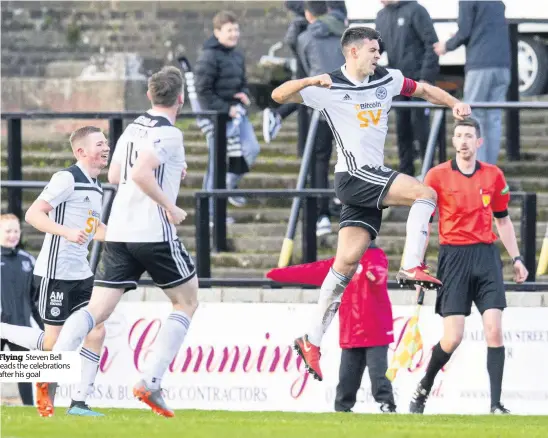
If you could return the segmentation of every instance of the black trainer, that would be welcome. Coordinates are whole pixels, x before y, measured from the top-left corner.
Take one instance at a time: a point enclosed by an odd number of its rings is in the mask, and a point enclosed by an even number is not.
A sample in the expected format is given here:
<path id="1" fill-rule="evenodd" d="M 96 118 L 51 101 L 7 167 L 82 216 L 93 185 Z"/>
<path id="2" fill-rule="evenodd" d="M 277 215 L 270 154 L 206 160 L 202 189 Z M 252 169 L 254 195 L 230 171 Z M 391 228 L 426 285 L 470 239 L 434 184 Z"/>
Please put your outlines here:
<path id="1" fill-rule="evenodd" d="M 396 405 L 392 403 L 386 402 L 385 402 L 381 404 L 380 408 L 381 412 L 386 413 L 396 413 Z"/>
<path id="2" fill-rule="evenodd" d="M 510 410 L 506 409 L 500 402 L 498 404 L 491 406 L 490 412 L 493 414 L 500 415 L 511 414 Z"/>
<path id="3" fill-rule="evenodd" d="M 410 413 L 419 414 L 424 414 L 425 405 L 429 395 L 430 391 L 423 387 L 421 383 L 419 383 L 410 403 L 409 408 Z"/>

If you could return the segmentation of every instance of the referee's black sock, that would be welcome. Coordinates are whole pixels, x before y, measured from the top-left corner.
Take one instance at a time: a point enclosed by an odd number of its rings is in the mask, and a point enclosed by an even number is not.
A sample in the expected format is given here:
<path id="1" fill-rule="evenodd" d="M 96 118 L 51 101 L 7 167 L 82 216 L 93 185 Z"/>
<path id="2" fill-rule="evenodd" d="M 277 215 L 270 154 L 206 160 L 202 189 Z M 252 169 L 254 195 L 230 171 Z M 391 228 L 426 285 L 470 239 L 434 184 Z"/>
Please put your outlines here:
<path id="1" fill-rule="evenodd" d="M 499 347 L 488 347 L 487 358 L 487 368 L 490 380 L 491 396 L 491 406 L 494 406 L 500 403 L 505 357 L 505 346 Z"/>
<path id="2" fill-rule="evenodd" d="M 435 378 L 437 374 L 441 369 L 449 360 L 452 354 L 444 351 L 441 347 L 439 341 L 434 347 L 432 351 L 432 355 L 426 371 L 426 373 L 421 382 L 422 387 L 428 390 L 432 388 Z"/>

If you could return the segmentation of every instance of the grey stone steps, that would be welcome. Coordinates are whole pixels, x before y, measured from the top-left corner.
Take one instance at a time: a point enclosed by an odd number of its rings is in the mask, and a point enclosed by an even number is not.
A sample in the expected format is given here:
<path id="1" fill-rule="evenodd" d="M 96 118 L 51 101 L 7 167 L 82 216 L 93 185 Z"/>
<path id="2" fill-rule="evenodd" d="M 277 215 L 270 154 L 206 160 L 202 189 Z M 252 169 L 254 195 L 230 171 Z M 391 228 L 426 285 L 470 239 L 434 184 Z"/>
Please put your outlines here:
<path id="1" fill-rule="evenodd" d="M 242 189 L 268 189 L 295 188 L 297 177 L 298 176 L 295 172 L 291 173 L 251 172 L 242 179 L 239 187 Z M 533 176 L 523 177 L 511 177 L 506 178 L 512 186 L 513 190 L 520 190 L 538 192 L 543 192 L 548 191 L 548 177 Z M 23 175 L 24 179 L 38 181 L 48 181 L 53 173 L 60 169 L 57 167 L 35 167 L 25 166 Z M 203 182 L 203 172 L 191 172 L 187 176 L 182 184 L 184 188 L 190 188 L 201 189 Z M 7 166 L 1 166 L 1 179 L 7 179 Z M 106 182 L 106 177 L 107 169 L 102 172 L 103 177 L 102 180 Z"/>
<path id="2" fill-rule="evenodd" d="M 23 166 L 31 168 L 35 167 L 62 168 L 70 166 L 74 161 L 73 154 L 69 151 L 37 151 L 31 150 L 25 152 L 23 156 Z M 301 163 L 301 159 L 297 157 L 285 155 L 275 156 L 259 156 L 252 170 L 256 172 L 283 173 L 293 173 L 297 175 L 300 169 Z M 499 165 L 503 170 L 507 176 L 542 175 L 546 167 L 545 162 L 524 160 L 510 162 L 505 160 L 504 154 L 501 154 L 501 158 Z M 205 171 L 208 161 L 208 156 L 204 149 L 204 154 L 187 154 L 187 161 L 191 173 Z M 399 161 L 391 157 L 385 161 L 385 165 L 392 168 L 398 168 Z M 331 174 L 333 173 L 336 160 L 336 155 L 334 152 L 331 159 Z M 4 150 L 1 156 L 3 166 L 6 165 L 7 156 L 7 152 Z M 421 161 L 417 159 L 415 163 L 420 165 Z M 529 154 L 529 150 L 524 150 Z"/>

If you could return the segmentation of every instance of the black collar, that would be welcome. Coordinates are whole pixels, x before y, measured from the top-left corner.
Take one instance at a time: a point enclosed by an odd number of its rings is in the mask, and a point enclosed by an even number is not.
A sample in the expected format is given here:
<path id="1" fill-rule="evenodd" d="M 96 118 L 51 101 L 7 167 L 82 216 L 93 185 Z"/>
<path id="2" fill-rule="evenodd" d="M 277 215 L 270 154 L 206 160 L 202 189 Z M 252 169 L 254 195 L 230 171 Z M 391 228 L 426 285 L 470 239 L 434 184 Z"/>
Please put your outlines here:
<path id="1" fill-rule="evenodd" d="M 17 254 L 17 248 L 10 248 L 2 246 L 1 247 L 1 255 L 4 256 L 12 256 Z"/>
<path id="2" fill-rule="evenodd" d="M 453 171 L 457 171 L 461 173 L 463 175 L 467 177 L 470 177 L 474 175 L 477 170 L 481 169 L 481 164 L 477 159 L 474 171 L 470 174 L 464 174 L 459 168 L 457 164 L 456 159 L 452 159 L 454 160 L 451 160 L 451 167 Z"/>

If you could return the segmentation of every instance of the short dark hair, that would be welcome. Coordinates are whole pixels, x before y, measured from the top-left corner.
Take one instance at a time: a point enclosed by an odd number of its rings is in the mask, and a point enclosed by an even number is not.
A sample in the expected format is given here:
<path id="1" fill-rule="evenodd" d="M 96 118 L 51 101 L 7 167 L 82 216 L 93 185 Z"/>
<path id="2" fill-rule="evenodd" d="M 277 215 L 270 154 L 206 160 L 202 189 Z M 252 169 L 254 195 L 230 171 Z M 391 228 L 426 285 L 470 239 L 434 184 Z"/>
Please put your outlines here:
<path id="1" fill-rule="evenodd" d="M 103 131 L 99 128 L 94 126 L 85 126 L 80 128 L 79 128 L 72 132 L 70 136 L 69 141 L 72 148 L 79 141 L 91 134 L 94 133 L 100 133 Z"/>
<path id="2" fill-rule="evenodd" d="M 148 81 L 148 88 L 150 95 L 152 104 L 167 107 L 171 107 L 177 104 L 177 99 L 183 92 L 183 77 L 180 69 L 173 66 L 165 66 L 159 71 L 153 74 Z"/>
<path id="3" fill-rule="evenodd" d="M 236 15 L 233 12 L 229 11 L 220 11 L 214 16 L 213 21 L 213 27 L 218 30 L 222 28 L 223 25 L 229 23 L 233 24 L 237 24 L 238 23 Z"/>
<path id="4" fill-rule="evenodd" d="M 312 1 L 308 0 L 304 2 L 304 9 L 305 11 L 309 11 L 310 14 L 315 17 L 319 17 L 328 13 L 328 10 L 327 5 L 325 1 Z"/>
<path id="5" fill-rule="evenodd" d="M 381 41 L 380 33 L 374 29 L 369 27 L 358 26 L 356 27 L 351 27 L 346 29 L 341 38 L 341 46 L 343 50 L 349 45 L 357 42 L 361 43 L 364 39 L 375 40 Z"/>
<path id="6" fill-rule="evenodd" d="M 453 133 L 457 127 L 460 126 L 466 126 L 475 128 L 476 132 L 476 135 L 479 139 L 481 136 L 481 131 L 479 122 L 476 119 L 472 118 L 467 118 L 465 119 L 456 121 L 453 128 Z"/>

